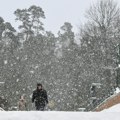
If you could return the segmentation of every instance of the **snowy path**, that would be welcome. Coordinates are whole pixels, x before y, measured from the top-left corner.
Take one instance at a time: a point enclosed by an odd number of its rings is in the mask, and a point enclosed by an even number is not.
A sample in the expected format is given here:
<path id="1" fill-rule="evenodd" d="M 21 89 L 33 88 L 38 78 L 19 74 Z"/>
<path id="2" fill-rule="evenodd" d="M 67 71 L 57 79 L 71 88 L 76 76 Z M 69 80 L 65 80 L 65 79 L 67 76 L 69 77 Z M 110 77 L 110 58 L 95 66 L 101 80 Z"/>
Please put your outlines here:
<path id="1" fill-rule="evenodd" d="M 34 112 L 36 111 L 32 112 L 33 111 L 27 112 L 8 112 L 2 111 L 4 112 L 0 112 L 0 120 L 120 120 L 120 113 L 118 112 L 96 112 L 98 113 L 92 112 Z"/>

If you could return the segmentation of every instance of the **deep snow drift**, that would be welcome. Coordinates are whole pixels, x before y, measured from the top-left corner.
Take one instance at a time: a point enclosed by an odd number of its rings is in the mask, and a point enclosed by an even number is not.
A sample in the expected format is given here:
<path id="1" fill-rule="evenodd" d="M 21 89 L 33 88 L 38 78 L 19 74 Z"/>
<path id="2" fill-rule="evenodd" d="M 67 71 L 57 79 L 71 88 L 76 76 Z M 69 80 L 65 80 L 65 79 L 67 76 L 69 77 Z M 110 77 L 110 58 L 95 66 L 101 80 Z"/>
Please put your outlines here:
<path id="1" fill-rule="evenodd" d="M 0 112 L 0 120 L 119 120 L 120 118 L 120 113 L 116 112 L 117 113 L 103 113 L 101 112 L 97 113 L 93 113 L 87 112 L 89 113 L 81 112 Z"/>
<path id="2" fill-rule="evenodd" d="M 41 112 L 37 111 L 23 112 L 18 111 L 16 112 L 9 112 L 1 111 L 0 114 L 0 120 L 120 120 L 120 104 L 117 105 L 107 110 L 105 110 L 101 112 L 59 112 L 47 111 Z"/>

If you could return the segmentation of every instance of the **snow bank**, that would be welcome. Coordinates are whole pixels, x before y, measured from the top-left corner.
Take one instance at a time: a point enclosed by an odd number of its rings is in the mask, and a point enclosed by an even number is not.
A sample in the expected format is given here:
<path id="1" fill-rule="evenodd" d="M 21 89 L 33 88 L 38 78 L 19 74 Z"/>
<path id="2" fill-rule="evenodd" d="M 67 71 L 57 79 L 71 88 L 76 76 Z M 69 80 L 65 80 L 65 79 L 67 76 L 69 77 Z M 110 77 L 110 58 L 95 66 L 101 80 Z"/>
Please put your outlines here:
<path id="1" fill-rule="evenodd" d="M 9 112 L 1 111 L 0 114 L 0 120 L 114 120 L 112 119 L 117 120 L 119 120 L 120 118 L 120 116 L 118 112 L 116 113 L 99 112 L 95 113 L 96 112 L 48 112 L 50 111 L 46 112 L 45 111 L 43 112 L 37 112 L 39 111 L 34 112 L 36 111 L 32 112 L 33 111 L 27 112 Z"/>
<path id="2" fill-rule="evenodd" d="M 109 108 L 110 109 L 106 109 L 100 112 L 120 112 L 120 104 L 118 104 L 114 106 Z"/>
<path id="3" fill-rule="evenodd" d="M 28 111 L 30 112 L 26 111 L 27 112 L 23 111 L 24 112 L 16 111 L 8 111 L 10 112 L 4 111 L 0 111 L 0 120 L 120 120 L 120 114 L 119 116 L 120 108 L 120 104 L 119 104 L 117 105 L 116 105 L 108 109 L 101 112 L 60 112 L 46 111 L 40 112 L 42 111 Z"/>

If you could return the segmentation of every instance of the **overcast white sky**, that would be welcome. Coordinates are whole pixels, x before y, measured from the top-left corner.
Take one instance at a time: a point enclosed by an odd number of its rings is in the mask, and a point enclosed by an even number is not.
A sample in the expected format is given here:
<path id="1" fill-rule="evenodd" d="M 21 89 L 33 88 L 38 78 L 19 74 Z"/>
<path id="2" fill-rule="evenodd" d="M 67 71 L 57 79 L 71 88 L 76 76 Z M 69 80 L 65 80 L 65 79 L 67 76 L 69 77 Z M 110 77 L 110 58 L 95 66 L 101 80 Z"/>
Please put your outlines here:
<path id="1" fill-rule="evenodd" d="M 13 14 L 16 9 L 18 8 L 22 9 L 24 8 L 28 8 L 32 5 L 36 5 L 41 7 L 45 13 L 46 19 L 43 21 L 45 29 L 48 30 L 52 31 L 53 33 L 57 33 L 59 29 L 64 23 L 65 22 L 69 22 L 73 25 L 74 29 L 73 29 L 76 33 L 77 31 L 77 26 L 78 26 L 82 23 L 84 23 L 85 19 L 84 15 L 86 10 L 88 9 L 91 4 L 96 2 L 99 0 L 0 0 L 0 16 L 4 18 L 4 20 L 9 22 L 15 27 L 19 26 L 17 22 L 15 22 L 15 15 Z M 116 1 L 120 4 L 120 0 L 114 0 Z"/>

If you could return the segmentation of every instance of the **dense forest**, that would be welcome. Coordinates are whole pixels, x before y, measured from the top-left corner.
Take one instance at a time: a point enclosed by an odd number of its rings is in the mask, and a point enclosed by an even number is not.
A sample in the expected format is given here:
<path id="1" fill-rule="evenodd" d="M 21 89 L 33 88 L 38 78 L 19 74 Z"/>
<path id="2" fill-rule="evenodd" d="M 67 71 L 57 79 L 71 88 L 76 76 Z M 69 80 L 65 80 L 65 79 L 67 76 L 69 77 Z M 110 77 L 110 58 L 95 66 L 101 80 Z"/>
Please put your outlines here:
<path id="1" fill-rule="evenodd" d="M 69 111 L 77 111 L 81 108 L 86 108 L 87 111 L 93 109 L 101 102 L 112 94 L 113 94 L 116 87 L 119 87 L 119 58 L 120 29 L 120 9 L 114 1 L 110 0 L 100 0 L 98 3 L 94 4 L 87 10 L 85 14 L 87 21 L 84 25 L 80 25 L 77 35 L 72 30 L 73 26 L 68 22 L 63 23 L 58 31 L 58 34 L 56 35 L 50 31 L 45 30 L 43 22 L 46 18 L 43 9 L 39 6 L 32 5 L 28 8 L 22 9 L 17 9 L 14 13 L 19 24 L 19 30 L 17 30 L 8 22 L 4 21 L 4 18 L 0 17 L 0 82 L 4 82 L 4 84 L 0 84 L 0 96 L 1 102 L 4 98 L 6 100 L 0 104 L 2 106 L 7 110 L 13 106 L 17 106 L 20 95 L 24 94 L 27 100 L 29 110 L 31 110 L 31 95 L 36 86 L 38 82 L 42 83 L 48 94 L 49 102 L 52 103 L 50 110 Z M 79 45 L 76 41 L 80 41 Z"/>

